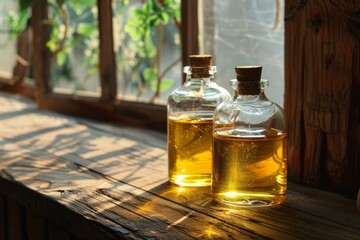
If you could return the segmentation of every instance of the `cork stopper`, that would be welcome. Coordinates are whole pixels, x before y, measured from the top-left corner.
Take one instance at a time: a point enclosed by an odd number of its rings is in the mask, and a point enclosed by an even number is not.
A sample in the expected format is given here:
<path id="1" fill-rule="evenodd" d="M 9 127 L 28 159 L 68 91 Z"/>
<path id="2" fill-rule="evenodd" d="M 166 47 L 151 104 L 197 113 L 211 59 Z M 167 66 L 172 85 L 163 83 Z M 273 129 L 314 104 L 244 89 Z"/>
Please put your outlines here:
<path id="1" fill-rule="evenodd" d="M 190 67 L 195 68 L 200 67 L 204 68 L 205 67 L 210 67 L 212 63 L 212 56 L 210 55 L 190 55 L 189 58 L 190 63 Z"/>
<path id="2" fill-rule="evenodd" d="M 248 95 L 256 95 L 260 93 L 261 91 L 261 87 L 260 83 L 262 70 L 262 66 L 236 66 L 235 68 L 236 78 L 238 83 L 237 88 L 239 94 Z"/>
<path id="3" fill-rule="evenodd" d="M 210 55 L 190 55 L 189 58 L 190 65 L 192 77 L 195 78 L 206 78 L 210 77 L 210 75 L 209 71 L 211 67 L 212 61 L 212 56 Z"/>
<path id="4" fill-rule="evenodd" d="M 235 67 L 236 77 L 238 81 L 250 81 L 252 82 L 261 80 L 262 66 L 237 66 Z"/>

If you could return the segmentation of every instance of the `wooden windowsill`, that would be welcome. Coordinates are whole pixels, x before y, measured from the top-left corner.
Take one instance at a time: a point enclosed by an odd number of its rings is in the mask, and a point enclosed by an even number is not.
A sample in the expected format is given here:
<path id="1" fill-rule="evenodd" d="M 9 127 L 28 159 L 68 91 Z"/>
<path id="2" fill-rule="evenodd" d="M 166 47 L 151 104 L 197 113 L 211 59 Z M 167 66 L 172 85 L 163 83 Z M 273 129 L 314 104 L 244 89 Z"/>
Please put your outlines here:
<path id="1" fill-rule="evenodd" d="M 210 193 L 210 188 L 183 189 L 170 185 L 167 180 L 166 135 L 142 129 L 119 127 L 97 123 L 40 110 L 32 102 L 21 97 L 0 93 L 0 239 L 51 239 L 55 236 L 59 239 L 180 239 L 203 238 L 230 239 L 357 239 L 360 235 L 360 216 L 356 209 L 356 201 L 337 194 L 312 189 L 290 183 L 287 200 L 281 205 L 267 208 L 255 208 L 247 209 L 224 206 L 213 202 Z"/>

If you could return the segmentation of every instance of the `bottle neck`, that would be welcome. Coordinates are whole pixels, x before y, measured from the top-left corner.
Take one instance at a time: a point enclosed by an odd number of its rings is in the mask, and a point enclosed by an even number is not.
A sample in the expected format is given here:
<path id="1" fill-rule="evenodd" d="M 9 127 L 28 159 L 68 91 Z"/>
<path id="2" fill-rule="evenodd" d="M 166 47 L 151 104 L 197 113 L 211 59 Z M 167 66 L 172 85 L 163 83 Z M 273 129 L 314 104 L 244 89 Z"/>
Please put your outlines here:
<path id="1" fill-rule="evenodd" d="M 237 84 L 236 93 L 239 95 L 258 95 L 262 92 L 260 82 L 256 82 L 248 81 L 250 82 L 242 81 L 238 81 Z"/>
<path id="2" fill-rule="evenodd" d="M 259 81 L 239 81 L 236 79 L 232 79 L 231 81 L 230 79 L 230 84 L 233 88 L 235 91 L 235 95 L 240 96 L 238 95 L 251 96 L 259 96 L 257 95 L 264 96 L 266 99 L 264 92 L 265 88 L 269 85 L 268 80 L 262 79 Z"/>
<path id="3" fill-rule="evenodd" d="M 214 75 L 206 76 L 195 76 L 192 74 L 188 74 L 187 77 L 187 81 L 200 82 L 214 82 Z"/>
<path id="4" fill-rule="evenodd" d="M 214 75 L 216 72 L 216 66 L 204 67 L 193 67 L 188 66 L 184 67 L 184 73 L 186 73 L 187 77 L 187 81 L 191 80 L 198 81 L 214 81 Z"/>

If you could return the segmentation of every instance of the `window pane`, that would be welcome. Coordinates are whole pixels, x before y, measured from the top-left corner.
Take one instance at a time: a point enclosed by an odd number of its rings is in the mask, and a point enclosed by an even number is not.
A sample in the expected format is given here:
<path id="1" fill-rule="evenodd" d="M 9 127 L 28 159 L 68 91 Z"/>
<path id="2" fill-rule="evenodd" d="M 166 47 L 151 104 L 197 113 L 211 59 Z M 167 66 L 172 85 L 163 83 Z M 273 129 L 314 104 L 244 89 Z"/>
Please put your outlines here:
<path id="1" fill-rule="evenodd" d="M 100 95 L 99 70 L 99 56 L 98 58 L 99 45 L 97 17 L 97 9 L 96 0 L 80 1 L 61 1 L 49 0 L 49 16 L 51 27 L 50 39 L 46 45 L 51 50 L 52 70 L 51 68 L 52 84 L 55 92 L 62 92 L 75 93 L 86 92 L 98 96 Z"/>
<path id="2" fill-rule="evenodd" d="M 266 91 L 268 98 L 281 105 L 283 104 L 284 86 L 284 28 L 282 20 L 283 7 L 275 5 L 277 1 L 245 0 L 230 0 L 222 1 L 218 0 L 208 1 L 202 1 L 203 25 L 202 45 L 204 52 L 213 54 L 218 69 L 217 78 L 217 82 L 231 91 L 229 84 L 229 79 L 235 78 L 234 66 L 239 65 L 263 65 L 263 71 L 262 77 L 269 80 L 270 85 Z M 281 14 L 280 21 L 276 21 L 279 12 Z"/>
<path id="3" fill-rule="evenodd" d="M 13 69 L 16 63 L 16 55 L 19 50 L 20 52 L 18 53 L 20 56 L 23 49 L 17 49 L 17 36 L 26 28 L 30 14 L 29 15 L 29 11 L 19 12 L 18 7 L 18 0 L 12 0 L 8 1 L 0 1 L 0 55 L 4 57 L 0 57 L 0 77 L 8 78 L 12 78 L 13 74 Z M 26 44 L 25 42 L 22 42 L 20 48 L 29 47 L 30 43 Z M 24 65 L 28 64 L 26 59 L 19 59 Z M 22 41 L 31 41 L 29 38 L 23 38 Z"/>
<path id="4" fill-rule="evenodd" d="M 145 1 L 136 0 L 132 1 L 113 1 L 114 21 L 114 42 L 116 54 L 118 89 L 118 97 L 125 100 L 165 104 L 168 96 L 170 92 L 181 84 L 181 69 L 182 65 L 181 60 L 180 35 L 180 0 L 157 1 L 153 0 Z"/>

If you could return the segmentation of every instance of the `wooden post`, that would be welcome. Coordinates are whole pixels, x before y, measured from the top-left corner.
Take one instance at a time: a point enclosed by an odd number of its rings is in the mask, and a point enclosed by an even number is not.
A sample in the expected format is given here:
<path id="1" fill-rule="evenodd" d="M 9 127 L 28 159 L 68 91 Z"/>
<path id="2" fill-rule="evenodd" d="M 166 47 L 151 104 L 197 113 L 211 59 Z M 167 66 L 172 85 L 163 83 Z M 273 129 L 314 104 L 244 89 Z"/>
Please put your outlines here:
<path id="1" fill-rule="evenodd" d="M 97 1 L 99 12 L 98 20 L 99 26 L 99 32 L 100 52 L 99 50 L 100 66 L 101 89 L 102 93 L 101 96 L 102 100 L 107 101 L 111 101 L 115 99 L 117 94 L 116 69 L 115 56 L 113 43 L 112 6 L 111 8 L 112 1 L 108 0 L 99 0 Z"/>
<path id="2" fill-rule="evenodd" d="M 182 60 L 183 66 L 189 65 L 189 55 L 194 54 L 199 54 L 198 27 L 198 0 L 181 0 L 181 12 L 182 18 L 181 25 L 182 47 Z M 183 75 L 183 81 L 185 81 L 185 75 Z"/>
<path id="3" fill-rule="evenodd" d="M 289 180 L 315 187 L 345 193 L 354 197 L 360 186 L 360 67 L 360 7 L 360 2 L 351 0 L 338 1 L 332 0 L 323 1 L 319 0 L 286 0 L 285 20 L 285 109 L 288 120 L 288 156 Z"/>
<path id="4" fill-rule="evenodd" d="M 33 39 L 33 48 L 34 52 L 33 61 L 34 76 L 36 87 L 36 98 L 39 106 L 42 107 L 46 105 L 46 100 L 45 95 L 51 93 L 51 85 L 50 83 L 51 75 L 50 71 L 51 67 L 51 63 L 50 58 L 51 54 L 46 44 L 49 40 L 50 32 L 50 26 L 48 20 L 48 5 L 46 0 L 34 1 L 32 9 L 32 17 Z"/>

